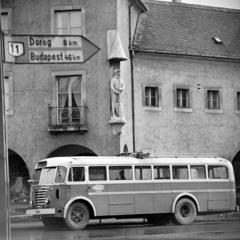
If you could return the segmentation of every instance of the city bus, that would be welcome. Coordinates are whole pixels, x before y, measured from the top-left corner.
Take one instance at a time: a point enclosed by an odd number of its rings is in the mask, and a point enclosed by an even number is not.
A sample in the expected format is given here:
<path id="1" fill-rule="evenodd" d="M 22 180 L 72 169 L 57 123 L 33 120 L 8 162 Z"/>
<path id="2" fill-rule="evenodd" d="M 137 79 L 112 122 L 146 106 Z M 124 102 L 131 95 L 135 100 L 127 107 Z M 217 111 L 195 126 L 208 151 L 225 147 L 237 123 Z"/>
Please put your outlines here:
<path id="1" fill-rule="evenodd" d="M 153 224 L 166 224 L 170 222 L 180 225 L 193 223 L 197 215 L 232 212 L 236 210 L 236 196 L 234 174 L 231 162 L 225 159 L 217 157 L 204 157 L 200 156 L 190 157 L 170 157 L 148 156 L 140 159 L 136 153 L 126 156 L 60 157 L 50 158 L 39 161 L 35 168 L 35 171 L 30 198 L 30 207 L 26 212 L 27 216 L 39 217 L 47 228 L 59 228 L 66 227 L 72 230 L 83 230 L 91 219 L 98 219 L 113 218 L 117 219 L 132 218 L 143 218 Z"/>

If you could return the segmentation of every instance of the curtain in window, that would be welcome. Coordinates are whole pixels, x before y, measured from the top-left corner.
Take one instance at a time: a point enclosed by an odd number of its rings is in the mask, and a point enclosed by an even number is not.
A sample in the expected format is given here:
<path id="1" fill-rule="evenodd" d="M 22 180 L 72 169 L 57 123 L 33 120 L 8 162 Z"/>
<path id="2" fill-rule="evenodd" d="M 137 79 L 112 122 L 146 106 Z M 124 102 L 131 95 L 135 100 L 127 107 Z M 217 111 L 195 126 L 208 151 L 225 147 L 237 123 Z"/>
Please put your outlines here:
<path id="1" fill-rule="evenodd" d="M 62 77 L 58 79 L 58 123 L 62 123 L 62 116 L 64 109 L 65 106 L 67 105 L 68 108 L 67 98 L 68 100 L 68 87 L 70 79 L 69 77 Z"/>

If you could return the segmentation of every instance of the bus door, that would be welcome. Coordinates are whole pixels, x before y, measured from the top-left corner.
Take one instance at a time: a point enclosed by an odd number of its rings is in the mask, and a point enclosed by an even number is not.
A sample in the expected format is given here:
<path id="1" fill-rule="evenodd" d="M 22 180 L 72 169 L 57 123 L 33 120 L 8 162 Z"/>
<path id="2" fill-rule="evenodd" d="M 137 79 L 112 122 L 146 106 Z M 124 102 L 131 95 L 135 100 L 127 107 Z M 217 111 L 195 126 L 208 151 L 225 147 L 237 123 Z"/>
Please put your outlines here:
<path id="1" fill-rule="evenodd" d="M 129 215 L 134 214 L 134 190 L 133 177 L 132 166 L 109 166 L 109 214 L 112 215 Z"/>
<path id="2" fill-rule="evenodd" d="M 228 170 L 229 169 L 225 166 L 208 165 L 208 179 L 209 177 L 208 188 L 209 195 L 208 202 L 208 210 L 227 210 L 231 209 L 231 195 L 230 191 L 231 187 L 230 178 Z"/>
<path id="3" fill-rule="evenodd" d="M 107 171 L 106 166 L 89 166 L 88 169 L 88 173 L 89 179 L 87 193 L 88 197 L 93 203 L 96 209 L 97 215 L 97 216 L 108 215 L 109 213 L 108 206 L 109 200 L 108 202 L 108 197 L 109 187 L 107 183 Z"/>

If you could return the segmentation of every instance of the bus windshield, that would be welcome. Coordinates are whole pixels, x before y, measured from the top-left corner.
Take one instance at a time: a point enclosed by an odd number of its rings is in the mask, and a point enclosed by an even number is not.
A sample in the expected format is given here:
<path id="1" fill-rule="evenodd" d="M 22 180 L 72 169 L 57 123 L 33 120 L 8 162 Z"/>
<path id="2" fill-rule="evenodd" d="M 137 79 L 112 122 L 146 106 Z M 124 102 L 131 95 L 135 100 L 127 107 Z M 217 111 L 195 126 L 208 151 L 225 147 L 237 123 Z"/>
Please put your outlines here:
<path id="1" fill-rule="evenodd" d="M 41 174 L 39 184 L 53 184 L 54 182 L 57 183 L 61 183 L 65 181 L 66 172 L 66 168 L 61 166 L 57 166 L 59 167 L 45 168 L 44 167 L 41 171 Z"/>

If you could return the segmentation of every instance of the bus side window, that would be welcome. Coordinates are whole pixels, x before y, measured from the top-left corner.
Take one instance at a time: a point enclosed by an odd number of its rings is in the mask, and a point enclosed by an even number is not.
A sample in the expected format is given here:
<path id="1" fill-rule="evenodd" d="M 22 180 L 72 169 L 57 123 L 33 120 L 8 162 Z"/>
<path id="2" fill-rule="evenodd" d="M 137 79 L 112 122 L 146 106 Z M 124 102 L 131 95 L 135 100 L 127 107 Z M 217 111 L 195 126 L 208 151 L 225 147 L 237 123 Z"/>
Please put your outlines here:
<path id="1" fill-rule="evenodd" d="M 150 180 L 152 179 L 151 166 L 135 166 L 135 179 L 138 180 Z"/>
<path id="2" fill-rule="evenodd" d="M 206 175 L 205 166 L 192 166 L 190 167 L 191 179 L 205 179 L 206 177 Z"/>
<path id="3" fill-rule="evenodd" d="M 228 179 L 228 172 L 227 167 L 223 166 L 208 166 L 208 175 L 209 179 Z"/>
<path id="4" fill-rule="evenodd" d="M 68 181 L 78 182 L 79 181 L 85 181 L 85 172 L 83 167 L 72 167 L 69 172 Z"/>
<path id="5" fill-rule="evenodd" d="M 168 166 L 154 166 L 154 179 L 170 179 L 170 167 Z"/>
<path id="6" fill-rule="evenodd" d="M 106 167 L 99 166 L 95 166 L 93 167 L 89 167 L 89 180 L 92 181 L 97 181 L 106 180 Z"/>
<path id="7" fill-rule="evenodd" d="M 112 180 L 131 180 L 133 179 L 133 175 L 132 166 L 109 166 L 109 179 Z"/>
<path id="8" fill-rule="evenodd" d="M 188 173 L 188 167 L 186 166 L 172 166 L 173 179 L 187 179 L 189 178 Z"/>

